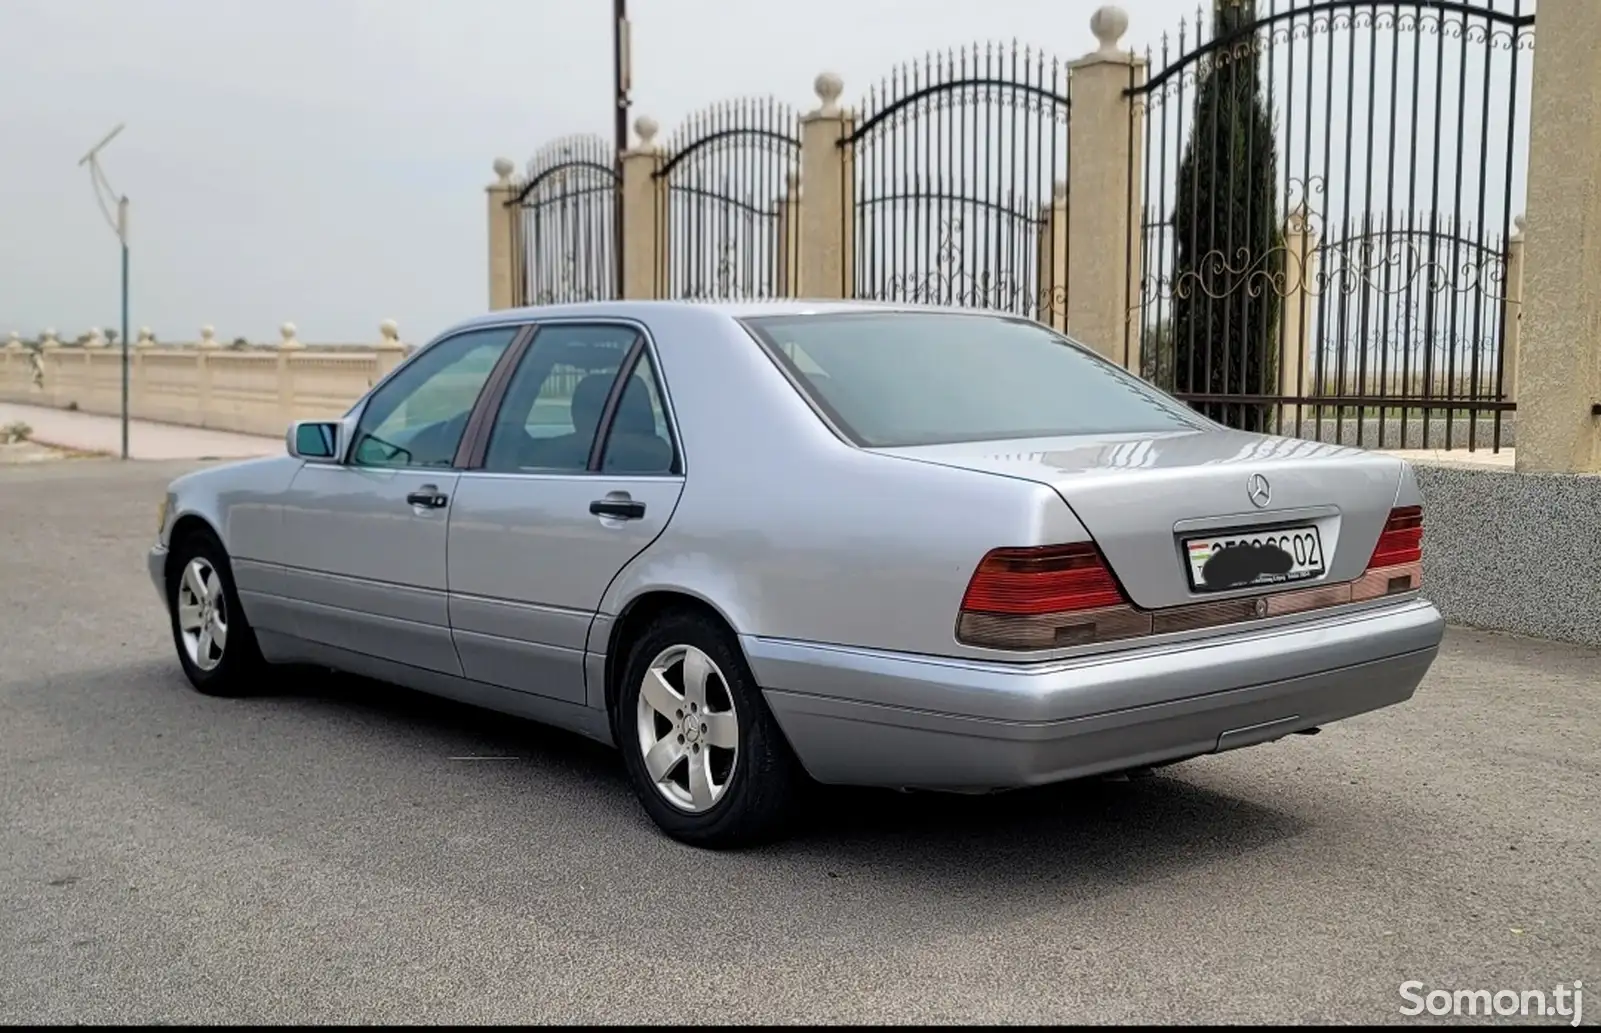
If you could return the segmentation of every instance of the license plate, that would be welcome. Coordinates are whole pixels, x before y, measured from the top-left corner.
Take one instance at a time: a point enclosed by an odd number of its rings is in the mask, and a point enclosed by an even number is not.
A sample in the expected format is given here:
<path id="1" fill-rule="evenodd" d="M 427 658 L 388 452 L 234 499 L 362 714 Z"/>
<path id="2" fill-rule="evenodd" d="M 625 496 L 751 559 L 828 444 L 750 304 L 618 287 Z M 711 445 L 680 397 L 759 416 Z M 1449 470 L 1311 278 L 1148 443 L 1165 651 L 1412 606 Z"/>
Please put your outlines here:
<path id="1" fill-rule="evenodd" d="M 1318 527 L 1304 526 L 1264 532 L 1187 538 L 1183 542 L 1192 587 L 1198 591 L 1217 591 L 1299 581 L 1320 576 L 1325 572 L 1325 561 Z"/>

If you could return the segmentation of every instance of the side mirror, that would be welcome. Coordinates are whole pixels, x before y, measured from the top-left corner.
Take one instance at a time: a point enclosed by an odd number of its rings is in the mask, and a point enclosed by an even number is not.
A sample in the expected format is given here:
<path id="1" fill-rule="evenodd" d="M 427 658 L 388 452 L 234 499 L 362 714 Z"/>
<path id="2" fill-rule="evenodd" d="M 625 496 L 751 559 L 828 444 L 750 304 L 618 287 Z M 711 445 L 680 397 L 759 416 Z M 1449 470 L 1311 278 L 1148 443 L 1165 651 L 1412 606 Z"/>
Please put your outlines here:
<path id="1" fill-rule="evenodd" d="M 343 452 L 343 424 L 335 421 L 296 421 L 290 425 L 286 437 L 287 450 L 290 455 L 304 460 L 337 461 Z"/>

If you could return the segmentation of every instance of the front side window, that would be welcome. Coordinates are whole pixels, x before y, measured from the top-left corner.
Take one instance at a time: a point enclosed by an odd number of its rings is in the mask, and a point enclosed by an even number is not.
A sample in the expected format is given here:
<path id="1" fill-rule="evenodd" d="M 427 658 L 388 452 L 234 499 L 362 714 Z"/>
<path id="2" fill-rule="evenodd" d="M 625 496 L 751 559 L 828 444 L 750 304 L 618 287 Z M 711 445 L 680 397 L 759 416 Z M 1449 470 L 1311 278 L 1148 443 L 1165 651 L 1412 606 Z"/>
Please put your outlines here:
<path id="1" fill-rule="evenodd" d="M 639 334 L 633 328 L 616 325 L 555 325 L 542 327 L 518 363 L 492 427 L 483 465 L 484 471 L 506 473 L 566 473 L 586 471 L 609 393 Z"/>
<path id="2" fill-rule="evenodd" d="M 863 447 L 894 447 L 1057 436 L 1164 432 L 1205 426 L 1186 406 L 1165 397 L 1126 372 L 1039 325 L 1008 317 L 932 312 L 874 312 L 751 318 L 743 321 L 843 433 Z"/>
<path id="3" fill-rule="evenodd" d="M 366 406 L 359 421 L 350 460 L 353 465 L 369 467 L 451 467 L 471 413 L 492 370 L 519 331 L 518 327 L 498 327 L 462 333 L 429 347 L 380 388 Z"/>

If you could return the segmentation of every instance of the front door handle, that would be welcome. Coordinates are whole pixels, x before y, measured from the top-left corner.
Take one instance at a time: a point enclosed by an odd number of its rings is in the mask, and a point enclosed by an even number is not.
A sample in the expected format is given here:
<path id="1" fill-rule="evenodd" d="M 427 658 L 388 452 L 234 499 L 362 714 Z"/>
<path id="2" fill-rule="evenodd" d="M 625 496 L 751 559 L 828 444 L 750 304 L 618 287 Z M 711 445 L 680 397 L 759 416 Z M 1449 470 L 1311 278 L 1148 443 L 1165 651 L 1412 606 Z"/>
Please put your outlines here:
<path id="1" fill-rule="evenodd" d="M 645 515 L 646 507 L 643 502 L 624 499 L 605 498 L 591 502 L 588 510 L 594 515 L 626 520 L 640 519 Z"/>
<path id="2" fill-rule="evenodd" d="M 408 493 L 405 500 L 413 506 L 431 509 L 439 509 L 445 507 L 448 502 L 448 496 L 440 492 L 432 486 L 426 486 L 422 489 Z"/>

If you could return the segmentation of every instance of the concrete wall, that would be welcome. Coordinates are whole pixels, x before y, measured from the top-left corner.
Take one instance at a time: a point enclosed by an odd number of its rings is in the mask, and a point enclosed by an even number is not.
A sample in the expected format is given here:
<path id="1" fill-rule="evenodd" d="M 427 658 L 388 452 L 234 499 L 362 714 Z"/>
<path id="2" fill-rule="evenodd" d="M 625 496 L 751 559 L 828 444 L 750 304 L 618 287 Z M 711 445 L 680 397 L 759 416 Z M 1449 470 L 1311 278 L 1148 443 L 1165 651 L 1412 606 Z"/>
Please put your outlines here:
<path id="1" fill-rule="evenodd" d="M 369 347 L 307 347 L 295 339 L 293 326 L 286 324 L 282 340 L 274 347 L 223 348 L 207 327 L 196 344 L 179 346 L 157 345 L 146 332 L 129 352 L 129 412 L 132 418 L 250 434 L 281 436 L 292 420 L 337 418 L 407 354 L 392 322 L 383 324 L 381 340 Z M 65 408 L 106 415 L 122 412 L 122 348 L 109 346 L 97 333 L 86 346 L 62 346 L 49 331 L 40 346 L 26 348 L 16 338 L 0 348 L 0 401 Z"/>
<path id="2" fill-rule="evenodd" d="M 1424 594 L 1434 600 L 1450 622 L 1601 647 L 1601 476 L 1527 473 L 1454 464 L 1417 463 L 1414 468 L 1425 503 Z"/>

